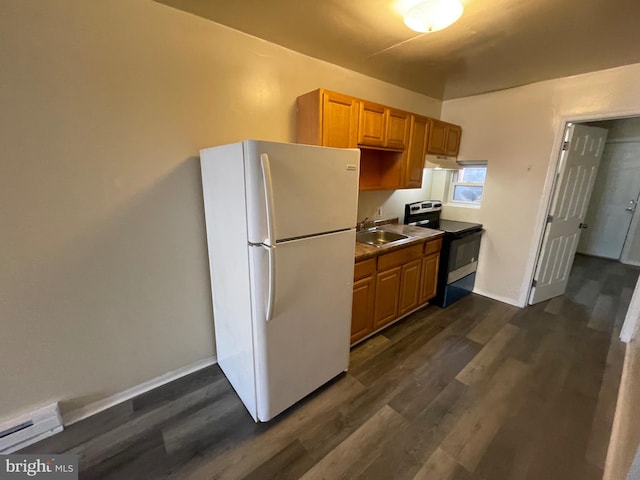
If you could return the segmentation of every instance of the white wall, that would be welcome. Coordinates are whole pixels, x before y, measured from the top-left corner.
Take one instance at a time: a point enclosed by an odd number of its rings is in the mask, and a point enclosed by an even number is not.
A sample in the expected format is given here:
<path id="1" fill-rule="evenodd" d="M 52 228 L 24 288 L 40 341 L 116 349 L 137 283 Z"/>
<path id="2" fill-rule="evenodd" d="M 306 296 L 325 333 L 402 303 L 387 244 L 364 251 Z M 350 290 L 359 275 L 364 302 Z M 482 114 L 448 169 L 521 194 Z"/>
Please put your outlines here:
<path id="1" fill-rule="evenodd" d="M 66 413 L 155 377 L 215 355 L 198 155 L 200 148 L 250 137 L 278 141 L 295 140 L 295 98 L 300 94 L 323 87 L 431 116 L 439 116 L 440 101 L 313 59 L 148 0 L 3 0 L 0 4 L 0 222 L 0 420 L 59 399 Z"/>
<path id="2" fill-rule="evenodd" d="M 640 114 L 640 64 L 543 82 L 507 90 L 443 102 L 442 119 L 462 125 L 463 129 L 460 157 L 467 159 L 488 159 L 488 175 L 481 208 L 476 210 L 448 207 L 445 213 L 448 218 L 482 222 L 486 228 L 481 251 L 476 289 L 479 293 L 517 305 L 525 304 L 547 207 L 547 201 L 556 165 L 562 130 L 567 120 L 592 120 L 598 118 Z"/>
<path id="3" fill-rule="evenodd" d="M 366 218 L 372 219 L 379 218 L 398 218 L 401 224 L 404 220 L 404 210 L 405 204 L 432 198 L 432 169 L 425 169 L 423 173 L 423 178 L 422 187 L 418 189 L 406 189 L 391 191 L 369 191 L 361 192 L 359 197 L 358 216 L 358 220 L 360 221 Z M 381 214 L 377 215 L 378 207 L 381 207 Z"/>

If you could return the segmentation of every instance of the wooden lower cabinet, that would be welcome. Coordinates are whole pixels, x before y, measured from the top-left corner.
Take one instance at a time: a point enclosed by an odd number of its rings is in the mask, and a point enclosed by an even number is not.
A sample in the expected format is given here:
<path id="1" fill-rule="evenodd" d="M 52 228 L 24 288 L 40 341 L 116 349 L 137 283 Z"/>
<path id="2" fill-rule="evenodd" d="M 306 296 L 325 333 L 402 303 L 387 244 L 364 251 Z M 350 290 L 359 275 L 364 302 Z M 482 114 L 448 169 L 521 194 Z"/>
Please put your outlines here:
<path id="1" fill-rule="evenodd" d="M 437 280 L 439 265 L 439 253 L 431 254 L 424 257 L 421 262 L 421 276 L 420 297 L 419 301 L 421 304 L 427 302 L 434 297 L 435 297 L 436 293 Z"/>
<path id="2" fill-rule="evenodd" d="M 376 274 L 376 287 L 374 306 L 374 330 L 383 326 L 397 318 L 399 301 L 399 295 L 402 267 L 396 267 Z"/>
<path id="3" fill-rule="evenodd" d="M 351 336 L 352 344 L 368 336 L 381 328 L 425 304 L 435 295 L 442 238 L 437 239 L 415 244 L 356 263 L 354 270 L 354 281 Z"/>
<path id="4" fill-rule="evenodd" d="M 355 342 L 373 332 L 373 314 L 375 286 L 375 276 L 371 275 L 354 282 L 352 315 L 351 332 L 351 343 Z"/>
<path id="5" fill-rule="evenodd" d="M 421 270 L 422 260 L 416 260 L 402 266 L 400 291 L 398 316 L 401 316 L 417 308 L 420 304 L 420 290 Z"/>

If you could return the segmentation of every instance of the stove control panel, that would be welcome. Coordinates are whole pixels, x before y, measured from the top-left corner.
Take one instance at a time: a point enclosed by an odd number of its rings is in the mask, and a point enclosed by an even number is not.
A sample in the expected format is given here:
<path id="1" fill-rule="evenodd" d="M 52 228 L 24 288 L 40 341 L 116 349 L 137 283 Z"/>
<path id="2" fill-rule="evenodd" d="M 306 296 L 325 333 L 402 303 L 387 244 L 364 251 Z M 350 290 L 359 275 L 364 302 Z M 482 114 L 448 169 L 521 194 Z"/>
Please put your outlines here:
<path id="1" fill-rule="evenodd" d="M 405 205 L 411 215 L 420 214 L 430 212 L 441 211 L 442 207 L 442 202 L 438 200 L 428 200 L 424 201 L 420 201 Z"/>

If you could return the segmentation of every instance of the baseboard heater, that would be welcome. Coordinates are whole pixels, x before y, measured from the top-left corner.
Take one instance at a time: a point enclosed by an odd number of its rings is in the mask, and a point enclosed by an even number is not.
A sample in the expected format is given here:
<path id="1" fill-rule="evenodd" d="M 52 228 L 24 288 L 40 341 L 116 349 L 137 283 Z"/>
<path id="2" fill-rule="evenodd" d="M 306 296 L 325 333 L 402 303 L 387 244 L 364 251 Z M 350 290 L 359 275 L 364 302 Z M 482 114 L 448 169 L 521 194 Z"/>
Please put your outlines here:
<path id="1" fill-rule="evenodd" d="M 56 403 L 46 407 L 36 410 L 4 423 L 0 425 L 0 454 L 9 454 L 17 451 L 63 430 L 63 425 L 59 410 L 58 404 Z"/>

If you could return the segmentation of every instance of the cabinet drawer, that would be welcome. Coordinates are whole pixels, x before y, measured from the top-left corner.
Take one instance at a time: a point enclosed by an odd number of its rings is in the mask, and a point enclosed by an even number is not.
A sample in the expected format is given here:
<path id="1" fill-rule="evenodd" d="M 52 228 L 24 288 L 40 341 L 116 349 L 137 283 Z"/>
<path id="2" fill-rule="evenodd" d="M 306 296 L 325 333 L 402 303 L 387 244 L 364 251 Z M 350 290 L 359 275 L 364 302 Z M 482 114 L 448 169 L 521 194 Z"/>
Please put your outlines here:
<path id="1" fill-rule="evenodd" d="M 427 241 L 425 244 L 424 251 L 424 255 L 427 255 L 438 252 L 441 250 L 442 244 L 442 238 L 440 237 L 439 239 Z"/>
<path id="2" fill-rule="evenodd" d="M 423 248 L 422 244 L 418 244 L 380 256 L 378 259 L 378 269 L 383 270 L 398 265 L 404 264 L 421 257 L 423 254 Z"/>
<path id="3" fill-rule="evenodd" d="M 354 280 L 358 280 L 374 273 L 376 269 L 376 265 L 375 258 L 370 259 L 366 260 L 356 263 L 354 269 Z"/>

